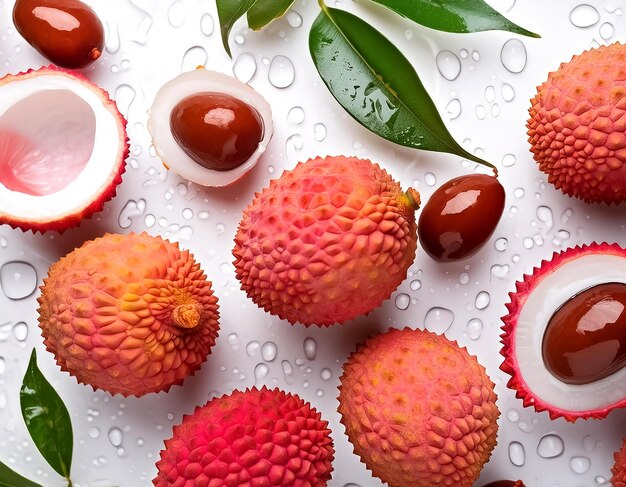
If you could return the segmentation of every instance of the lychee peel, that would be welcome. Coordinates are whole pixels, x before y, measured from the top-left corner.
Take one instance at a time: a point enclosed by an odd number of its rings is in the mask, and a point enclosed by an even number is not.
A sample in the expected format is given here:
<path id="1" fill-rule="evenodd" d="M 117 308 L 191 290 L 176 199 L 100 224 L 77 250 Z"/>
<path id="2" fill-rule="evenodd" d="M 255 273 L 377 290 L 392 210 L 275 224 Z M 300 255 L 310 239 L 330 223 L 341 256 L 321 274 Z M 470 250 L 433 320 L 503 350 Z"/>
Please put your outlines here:
<path id="1" fill-rule="evenodd" d="M 319 412 L 297 396 L 276 389 L 270 390 L 264 387 L 235 392 L 212 400 L 202 407 L 198 407 L 193 414 L 184 417 L 182 424 L 174 427 L 172 438 L 165 441 L 165 449 L 161 451 L 161 459 L 157 462 L 158 476 L 152 481 L 156 487 L 182 486 L 192 485 L 200 487 L 240 486 L 255 487 L 283 486 L 298 487 L 325 487 L 331 476 L 334 451 L 328 423 L 322 420 Z"/>
<path id="2" fill-rule="evenodd" d="M 144 233 L 124 235 L 109 234 L 85 244 L 51 266 L 47 277 L 44 281 L 39 299 L 39 323 L 46 347 L 55 357 L 58 365 L 82 383 L 116 394 L 140 396 L 152 392 L 166 391 L 197 371 L 205 360 L 215 342 L 219 328 L 217 300 L 205 275 L 188 251 L 181 251 L 178 245 Z"/>
<path id="3" fill-rule="evenodd" d="M 392 487 L 470 487 L 478 478 L 483 465 L 488 461 L 496 444 L 498 411 L 493 383 L 476 359 L 454 341 L 430 332 L 405 328 L 404 330 L 392 330 L 367 340 L 349 357 L 340 380 L 339 411 L 342 423 L 355 452 L 373 475 Z"/>
<path id="4" fill-rule="evenodd" d="M 386 171 L 367 160 L 345 157 L 328 157 L 309 160 L 284 173 L 261 192 L 244 212 L 235 240 L 234 251 L 236 274 L 244 291 L 259 307 L 292 323 L 323 326 L 344 322 L 370 312 L 388 298 L 405 278 L 416 251 L 416 226 L 414 212 L 419 205 L 419 195 L 412 189 L 405 193 Z"/>
<path id="5" fill-rule="evenodd" d="M 98 192 L 92 196 L 91 200 L 86 206 L 75 208 L 72 212 L 56 216 L 52 219 L 35 219 L 17 218 L 0 210 L 0 224 L 7 224 L 14 228 L 35 233 L 44 233 L 48 231 L 57 231 L 62 233 L 67 229 L 79 225 L 82 220 L 90 217 L 95 213 L 102 211 L 105 203 L 116 196 L 117 186 L 121 183 L 130 149 L 127 133 L 127 121 L 119 111 L 116 104 L 105 90 L 91 82 L 88 78 L 80 73 L 50 65 L 36 69 L 32 69 L 16 74 L 8 74 L 0 79 L 0 86 L 19 79 L 21 80 L 47 74 L 61 74 L 74 80 L 86 86 L 99 97 L 103 105 L 112 115 L 117 122 L 118 132 L 122 137 L 119 150 L 116 159 L 116 166 L 105 181 L 103 181 Z"/>
<path id="6" fill-rule="evenodd" d="M 501 338 L 502 348 L 500 353 L 505 359 L 499 368 L 511 376 L 507 384 L 509 388 L 515 391 L 517 398 L 522 399 L 524 407 L 532 407 L 538 412 L 547 411 L 552 420 L 562 417 L 569 422 L 574 422 L 579 419 L 603 419 L 612 409 L 626 407 L 626 398 L 610 406 L 586 411 L 572 411 L 560 408 L 543 400 L 532 392 L 519 372 L 519 368 L 515 351 L 516 347 L 515 332 L 521 310 L 528 297 L 540 282 L 547 276 L 562 266 L 581 256 L 588 254 L 611 254 L 622 258 L 626 257 L 624 250 L 618 244 L 599 243 L 593 243 L 574 247 L 562 252 L 555 252 L 550 260 L 543 260 L 538 267 L 534 267 L 532 273 L 524 275 L 522 281 L 516 282 L 516 292 L 509 292 L 510 302 L 506 304 L 508 314 L 502 318 L 503 324 Z"/>
<path id="7" fill-rule="evenodd" d="M 626 439 L 624 439 L 623 445 L 619 451 L 615 453 L 614 457 L 615 459 L 615 463 L 611 470 L 612 475 L 611 482 L 612 487 L 626 487 Z"/>
<path id="8" fill-rule="evenodd" d="M 607 46 L 600 46 L 573 57 L 570 62 L 561 64 L 558 70 L 549 74 L 547 81 L 538 87 L 538 93 L 531 101 L 530 116 L 527 125 L 531 151 L 542 172 L 548 175 L 548 181 L 568 195 L 577 197 L 587 202 L 620 203 L 626 199 L 626 67 L 626 47 L 618 43 Z"/>

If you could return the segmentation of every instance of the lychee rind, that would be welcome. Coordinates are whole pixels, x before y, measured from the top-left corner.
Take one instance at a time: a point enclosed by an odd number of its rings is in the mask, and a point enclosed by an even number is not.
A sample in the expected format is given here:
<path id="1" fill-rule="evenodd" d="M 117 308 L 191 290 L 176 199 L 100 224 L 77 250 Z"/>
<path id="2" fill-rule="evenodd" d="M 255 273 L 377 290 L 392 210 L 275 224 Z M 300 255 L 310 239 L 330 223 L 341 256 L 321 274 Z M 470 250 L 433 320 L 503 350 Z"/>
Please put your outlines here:
<path id="1" fill-rule="evenodd" d="M 577 197 L 587 202 L 620 203 L 626 199 L 626 46 L 616 43 L 611 45 L 595 48 L 573 57 L 570 62 L 561 64 L 558 70 L 549 74 L 547 81 L 538 87 L 538 93 L 531 101 L 530 116 L 527 125 L 531 150 L 542 172 L 548 175 L 548 181 L 568 195 Z"/>
<path id="2" fill-rule="evenodd" d="M 0 208 L 0 224 L 7 224 L 14 228 L 35 233 L 44 233 L 48 231 L 57 231 L 62 233 L 69 228 L 78 226 L 83 219 L 89 218 L 94 214 L 102 211 L 105 203 L 116 196 L 117 187 L 122 181 L 122 177 L 126 169 L 126 161 L 129 155 L 130 147 L 126 129 L 127 121 L 119 111 L 116 104 L 105 90 L 94 84 L 86 77 L 78 72 L 70 71 L 51 65 L 37 69 L 30 69 L 25 72 L 21 72 L 15 75 L 9 74 L 0 79 L 0 85 L 20 80 L 24 80 L 43 75 L 57 75 L 69 77 L 82 84 L 95 93 L 116 121 L 120 140 L 120 148 L 117 155 L 115 168 L 103 182 L 98 193 L 93 195 L 89 204 L 64 215 L 57 215 L 49 219 L 27 219 L 21 218 L 17 219 L 12 215 L 5 213 Z"/>
<path id="3" fill-rule="evenodd" d="M 85 244 L 51 266 L 47 277 L 44 281 L 39 299 L 39 322 L 47 349 L 55 355 L 58 365 L 82 383 L 116 394 L 141 396 L 151 392 L 167 391 L 173 384 L 181 384 L 186 377 L 194 374 L 205 360 L 215 342 L 219 328 L 217 300 L 205 275 L 188 251 L 181 251 L 178 245 L 144 233 L 124 235 L 109 234 Z"/>
<path id="4" fill-rule="evenodd" d="M 245 211 L 236 236 L 234 251 L 236 274 L 244 291 L 259 307 L 292 323 L 323 326 L 344 322 L 370 312 L 388 298 L 406 277 L 407 270 L 414 258 L 417 242 L 414 211 L 419 205 L 419 196 L 413 189 L 405 193 L 386 171 L 367 160 L 344 157 L 329 157 L 309 160 L 284 173 L 259 194 Z"/>
<path id="5" fill-rule="evenodd" d="M 498 411 L 493 383 L 477 360 L 455 342 L 432 332 L 408 329 L 392 330 L 367 340 L 349 357 L 340 380 L 339 411 L 349 439 L 354 447 L 354 451 L 373 474 L 391 487 L 470 487 L 478 478 L 483 465 L 488 461 L 496 444 Z"/>
<path id="6" fill-rule="evenodd" d="M 522 399 L 524 407 L 533 407 L 538 412 L 547 411 L 552 420 L 562 417 L 569 422 L 574 422 L 579 419 L 602 418 L 606 417 L 609 412 L 616 408 L 626 407 L 626 397 L 611 406 L 583 411 L 572 411 L 561 408 L 547 402 L 533 393 L 520 373 L 516 351 L 515 333 L 522 308 L 527 299 L 540 282 L 556 270 L 579 257 L 594 254 L 605 254 L 614 255 L 621 258 L 626 258 L 626 254 L 623 248 L 616 244 L 600 243 L 594 243 L 567 249 L 562 252 L 555 252 L 550 260 L 543 260 L 539 267 L 533 268 L 532 274 L 524 274 L 522 281 L 516 282 L 516 291 L 509 293 L 510 302 L 506 304 L 508 314 L 502 318 L 503 324 L 501 338 L 502 348 L 500 353 L 505 359 L 499 368 L 511 376 L 507 384 L 509 388 L 515 391 L 517 398 Z"/>
<path id="7" fill-rule="evenodd" d="M 320 413 L 297 396 L 276 389 L 270 390 L 265 388 L 240 391 L 214 399 L 190 415 L 183 418 L 182 424 L 174 427 L 173 438 L 165 441 L 165 450 L 161 451 L 161 459 L 157 462 L 158 476 L 152 481 L 156 487 L 184 486 L 213 487 L 245 486 L 252 487 L 288 486 L 293 487 L 325 487 L 331 476 L 334 451 L 328 423 L 322 420 Z"/>
<path id="8" fill-rule="evenodd" d="M 623 445 L 619 451 L 615 453 L 614 457 L 615 459 L 615 463 L 611 470 L 612 475 L 611 482 L 613 487 L 626 487 L 626 439 L 624 439 Z"/>

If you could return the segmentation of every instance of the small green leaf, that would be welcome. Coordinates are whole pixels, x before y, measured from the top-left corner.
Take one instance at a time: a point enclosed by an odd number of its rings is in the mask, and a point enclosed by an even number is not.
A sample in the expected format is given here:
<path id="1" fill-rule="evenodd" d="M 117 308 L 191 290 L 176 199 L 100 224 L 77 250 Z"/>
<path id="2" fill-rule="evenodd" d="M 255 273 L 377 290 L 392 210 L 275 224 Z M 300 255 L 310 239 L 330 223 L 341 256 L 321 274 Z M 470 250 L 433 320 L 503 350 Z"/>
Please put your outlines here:
<path id="1" fill-rule="evenodd" d="M 232 57 L 230 47 L 228 42 L 230 33 L 236 21 L 240 19 L 254 4 L 257 0 L 217 0 L 217 7 L 223 45 L 228 55 Z"/>
<path id="2" fill-rule="evenodd" d="M 386 139 L 404 146 L 427 150 L 451 153 L 493 168 L 493 166 L 463 149 L 450 135 L 435 106 L 410 63 L 394 45 L 366 22 L 347 12 L 327 7 L 321 1 L 322 11 L 312 26 L 309 40 L 311 55 L 322 78 L 333 95 L 349 114 L 368 129 Z"/>
<path id="3" fill-rule="evenodd" d="M 521 27 L 510 21 L 482 0 L 447 0 L 443 1 L 423 0 L 372 0 L 419 24 L 437 30 L 454 33 L 466 33 L 493 30 L 502 30 L 536 38 L 540 36 Z"/>
<path id="4" fill-rule="evenodd" d="M 0 487 L 42 487 L 41 485 L 31 481 L 23 477 L 11 469 L 6 465 L 0 461 Z"/>
<path id="5" fill-rule="evenodd" d="M 63 402 L 55 390 L 42 374 L 37 365 L 35 348 L 33 350 L 20 392 L 20 403 L 23 417 L 29 432 L 37 448 L 53 469 L 68 480 L 71 467 L 73 444 L 73 435 L 71 422 L 69 414 Z"/>
<path id="6" fill-rule="evenodd" d="M 282 17 L 293 4 L 296 0 L 257 0 L 252 7 L 248 10 L 247 15 L 248 23 L 249 27 L 255 30 L 260 30 L 277 18 Z"/>

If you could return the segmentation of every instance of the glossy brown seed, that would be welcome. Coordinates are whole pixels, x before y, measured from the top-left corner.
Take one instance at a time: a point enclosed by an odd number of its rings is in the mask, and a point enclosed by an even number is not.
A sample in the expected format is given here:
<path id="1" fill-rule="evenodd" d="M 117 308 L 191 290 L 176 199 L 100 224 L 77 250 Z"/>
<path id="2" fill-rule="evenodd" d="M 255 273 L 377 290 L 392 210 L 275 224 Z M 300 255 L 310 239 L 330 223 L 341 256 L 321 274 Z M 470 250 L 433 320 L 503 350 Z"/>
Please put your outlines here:
<path id="1" fill-rule="evenodd" d="M 219 171 L 230 170 L 246 162 L 255 151 L 263 137 L 264 128 L 262 118 L 254 108 L 242 101 L 227 94 L 215 93 L 200 93 L 188 97 L 179 102 L 172 110 L 170 120 L 172 134 L 179 145 L 191 159 L 207 168 Z"/>
<path id="2" fill-rule="evenodd" d="M 77 0 L 16 0 L 13 12 L 13 21 L 18 32 L 39 52 L 53 63 L 64 68 L 73 69 L 83 68 L 99 58 L 104 46 L 104 30 L 101 22 L 93 10 L 83 3 Z"/>
<path id="3" fill-rule="evenodd" d="M 520 480 L 516 481 L 506 480 L 502 480 L 498 481 L 492 482 L 484 486 L 485 487 L 525 487 L 524 483 Z"/>
<path id="4" fill-rule="evenodd" d="M 571 384 L 587 384 L 606 377 L 626 366 L 626 284 L 618 283 L 606 283 L 592 287 L 574 296 L 560 307 L 551 318 L 544 334 L 542 346 L 543 359 L 549 372 L 562 381 Z"/>
<path id="5" fill-rule="evenodd" d="M 480 174 L 474 174 L 453 179 L 438 188 L 425 205 L 420 216 L 418 226 L 419 237 L 422 248 L 434 259 L 441 262 L 448 262 L 462 259 L 470 256 L 477 252 L 493 233 L 503 213 L 505 201 L 505 191 L 496 178 Z"/>

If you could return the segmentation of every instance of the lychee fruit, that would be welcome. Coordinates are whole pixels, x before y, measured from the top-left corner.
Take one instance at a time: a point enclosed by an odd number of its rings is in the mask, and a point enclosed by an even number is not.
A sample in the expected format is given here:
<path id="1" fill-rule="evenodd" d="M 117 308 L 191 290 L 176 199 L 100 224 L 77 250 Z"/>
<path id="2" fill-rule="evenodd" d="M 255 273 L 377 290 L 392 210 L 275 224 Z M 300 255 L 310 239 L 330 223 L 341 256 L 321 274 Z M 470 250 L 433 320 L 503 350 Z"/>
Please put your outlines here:
<path id="1" fill-rule="evenodd" d="M 242 288 L 259 307 L 292 323 L 299 322 L 305 325 L 327 326 L 337 322 L 341 323 L 370 312 L 388 298 L 406 277 L 407 270 L 414 258 L 417 242 L 414 211 L 419 205 L 419 194 L 411 188 L 405 193 L 385 170 L 367 160 L 345 157 L 327 157 L 309 160 L 284 173 L 259 194 L 244 212 L 235 240 L 234 250 L 236 273 Z"/>
<path id="2" fill-rule="evenodd" d="M 215 342 L 219 328 L 217 300 L 205 275 L 188 251 L 181 251 L 178 245 L 144 233 L 124 235 L 109 234 L 86 243 L 51 266 L 42 287 L 39 299 L 39 322 L 47 349 L 55 355 L 58 364 L 81 382 L 114 394 L 141 396 L 151 392 L 167 391 L 172 385 L 182 383 L 187 376 L 194 374 L 205 360 Z"/>
<path id="3" fill-rule="evenodd" d="M 373 474 L 391 487 L 470 487 L 478 478 L 483 465 L 487 462 L 496 443 L 498 411 L 494 385 L 474 356 L 443 336 L 426 331 L 406 329 L 402 330 L 394 329 L 367 340 L 349 357 L 340 380 L 339 411 L 347 435 L 357 454 Z"/>
<path id="4" fill-rule="evenodd" d="M 548 177 L 548 181 L 568 195 L 577 197 L 587 202 L 620 203 L 626 199 L 626 46 L 616 43 L 611 45 L 595 48 L 573 57 L 570 62 L 561 64 L 558 70 L 549 74 L 547 81 L 538 87 L 538 93 L 531 101 L 530 116 L 527 125 L 531 150 L 540 168 Z"/>
<path id="5" fill-rule="evenodd" d="M 161 451 L 161 459 L 157 462 L 158 476 L 152 481 L 156 487 L 182 486 L 211 487 L 268 487 L 272 486 L 307 487 L 323 487 L 331 477 L 334 450 L 327 423 L 311 405 L 298 397 L 278 389 L 270 390 L 265 388 L 259 389 L 253 388 L 244 392 L 238 391 L 212 400 L 189 416 L 184 416 L 182 424 L 174 427 L 172 438 L 165 441 L 165 450 Z"/>
<path id="6" fill-rule="evenodd" d="M 612 475 L 611 482 L 613 487 L 626 487 L 626 439 L 624 439 L 623 445 L 619 451 L 615 453 L 614 457 L 615 459 L 615 463 L 611 470 Z"/>

